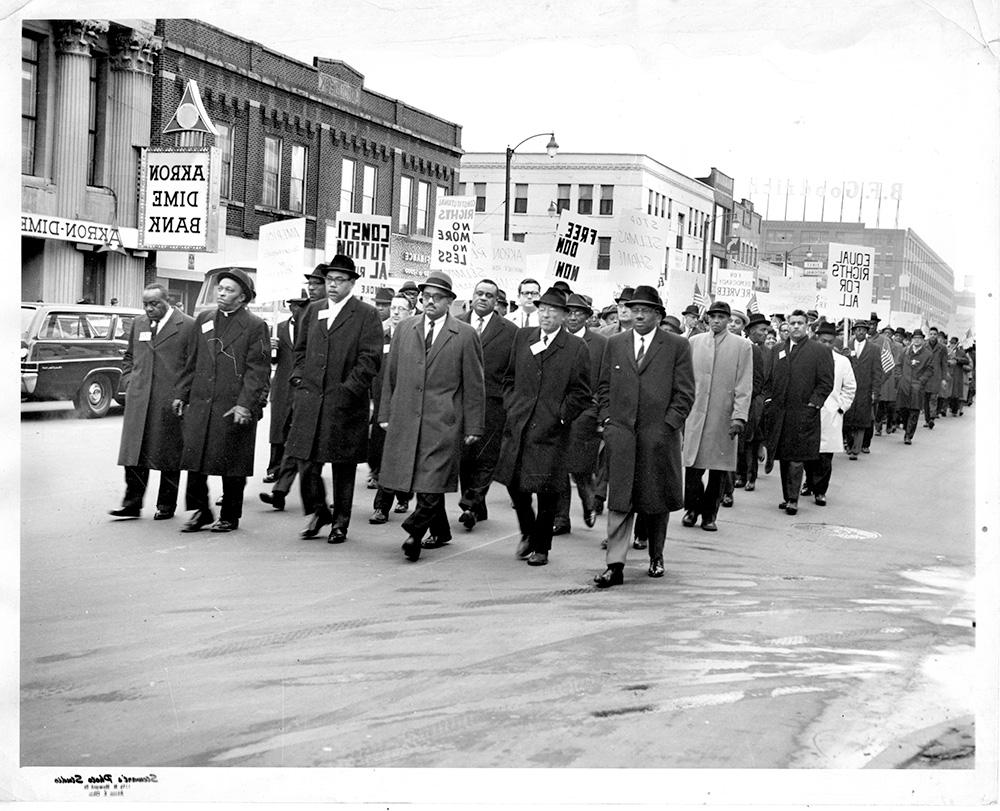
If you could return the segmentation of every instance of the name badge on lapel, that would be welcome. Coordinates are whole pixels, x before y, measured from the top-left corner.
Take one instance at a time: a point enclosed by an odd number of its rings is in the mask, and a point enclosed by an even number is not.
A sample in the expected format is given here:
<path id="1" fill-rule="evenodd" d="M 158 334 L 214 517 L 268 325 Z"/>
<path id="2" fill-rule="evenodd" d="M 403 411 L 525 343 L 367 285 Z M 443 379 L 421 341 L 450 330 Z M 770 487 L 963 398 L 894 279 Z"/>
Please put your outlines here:
<path id="1" fill-rule="evenodd" d="M 544 351 L 546 344 L 540 340 L 535 343 L 529 346 L 529 348 L 533 355 L 537 355 Z"/>
<path id="2" fill-rule="evenodd" d="M 151 341 L 152 335 L 151 331 L 143 331 L 139 333 L 138 340 L 142 342 L 147 342 Z"/>
<path id="3" fill-rule="evenodd" d="M 786 352 L 783 350 L 779 350 L 778 356 L 778 360 L 786 358 Z"/>
<path id="4" fill-rule="evenodd" d="M 317 317 L 318 321 L 320 319 L 327 320 L 329 319 L 331 311 L 330 309 L 325 309 L 318 312 Z"/>
<path id="5" fill-rule="evenodd" d="M 205 321 L 201 326 L 201 330 L 203 333 L 207 333 L 213 330 L 215 325 L 210 321 Z"/>
<path id="6" fill-rule="evenodd" d="M 384 344 L 383 347 L 383 354 L 388 354 L 390 350 L 390 344 Z"/>

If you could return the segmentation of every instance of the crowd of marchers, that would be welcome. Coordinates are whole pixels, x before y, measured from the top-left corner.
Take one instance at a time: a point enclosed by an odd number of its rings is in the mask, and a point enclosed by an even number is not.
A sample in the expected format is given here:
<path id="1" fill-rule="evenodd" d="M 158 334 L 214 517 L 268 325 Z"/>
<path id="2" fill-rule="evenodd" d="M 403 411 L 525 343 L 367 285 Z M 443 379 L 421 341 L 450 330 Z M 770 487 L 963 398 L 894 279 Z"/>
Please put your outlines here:
<path id="1" fill-rule="evenodd" d="M 291 314 L 271 335 L 267 324 L 246 307 L 256 298 L 253 279 L 237 268 L 217 274 L 217 306 L 192 318 L 170 304 L 166 289 L 154 283 L 143 291 L 144 314 L 133 321 L 124 367 L 126 398 L 119 461 L 125 472 L 125 496 L 116 518 L 139 518 L 151 468 L 160 472 L 154 520 L 174 518 L 182 470 L 186 471 L 185 506 L 191 513 L 181 532 L 231 532 L 240 526 L 247 478 L 253 475 L 256 427 L 270 402 L 270 454 L 261 500 L 280 512 L 297 476 L 306 520 L 299 536 L 344 543 L 350 530 L 358 465 L 366 463 L 374 496 L 368 524 L 386 524 L 392 513 L 404 514 L 402 552 L 409 562 L 453 540 L 445 494 L 458 492 L 457 521 L 467 533 L 489 517 L 485 499 L 493 481 L 505 486 L 521 532 L 514 554 L 532 567 L 547 564 L 554 536 L 570 532 L 573 484 L 588 528 L 606 515 L 605 570 L 593 578 L 599 588 L 622 584 L 628 548 L 648 551 L 648 576 L 662 577 L 669 514 L 683 509 L 682 526 L 717 532 L 720 508 L 733 508 L 735 490 L 754 491 L 761 468 L 766 476 L 778 462 L 784 514 L 796 515 L 803 495 L 826 506 L 836 454 L 858 462 L 875 438 L 900 433 L 908 446 L 920 423 L 932 430 L 940 417 L 961 417 L 974 398 L 974 350 L 935 330 L 879 328 L 879 318 L 849 321 L 849 334 L 811 309 L 771 315 L 741 312 L 720 301 L 689 305 L 679 317 L 668 315 L 655 287 L 624 288 L 614 305 L 596 313 L 591 298 L 561 282 L 544 291 L 532 278 L 521 281 L 510 313 L 506 294 L 489 278 L 476 283 L 472 300 L 460 307 L 449 275 L 433 271 L 421 282 L 379 291 L 372 306 L 352 294 L 359 275 L 351 258 L 339 254 L 307 275 L 301 297 L 287 301 Z M 221 477 L 221 499 L 209 497 L 208 476 Z"/>

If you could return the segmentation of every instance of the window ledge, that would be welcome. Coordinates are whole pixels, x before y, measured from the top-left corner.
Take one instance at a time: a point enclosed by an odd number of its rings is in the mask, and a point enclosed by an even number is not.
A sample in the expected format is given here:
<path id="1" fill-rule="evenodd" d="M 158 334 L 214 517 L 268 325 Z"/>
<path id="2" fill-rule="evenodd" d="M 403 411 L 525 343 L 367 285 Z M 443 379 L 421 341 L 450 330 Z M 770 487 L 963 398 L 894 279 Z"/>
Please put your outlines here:
<path id="1" fill-rule="evenodd" d="M 316 215 L 307 215 L 301 212 L 280 209 L 268 206 L 258 205 L 254 204 L 254 211 L 260 213 L 277 217 L 292 218 L 305 217 L 306 221 L 316 222 Z"/>

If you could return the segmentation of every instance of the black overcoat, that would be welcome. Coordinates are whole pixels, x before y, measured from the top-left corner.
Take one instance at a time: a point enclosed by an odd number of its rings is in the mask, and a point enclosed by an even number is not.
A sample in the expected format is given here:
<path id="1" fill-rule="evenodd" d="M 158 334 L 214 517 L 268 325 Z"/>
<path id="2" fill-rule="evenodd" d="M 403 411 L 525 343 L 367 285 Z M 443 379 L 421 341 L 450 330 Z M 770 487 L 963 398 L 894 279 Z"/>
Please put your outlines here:
<path id="1" fill-rule="evenodd" d="M 883 372 L 881 362 L 881 347 L 868 339 L 860 355 L 856 351 L 856 342 L 852 339 L 850 343 L 850 358 L 856 382 L 856 390 L 853 402 L 850 408 L 844 415 L 843 426 L 849 429 L 859 429 L 872 427 L 873 422 L 873 393 L 880 393 L 883 379 Z"/>
<path id="2" fill-rule="evenodd" d="M 639 368 L 635 360 L 633 332 L 629 331 L 609 338 L 603 357 L 597 389 L 598 419 L 609 419 L 603 432 L 608 458 L 608 508 L 617 512 L 637 511 L 656 514 L 682 508 L 684 471 L 681 455 L 684 425 L 695 398 L 695 384 L 690 344 L 686 338 L 654 329 L 651 343 Z"/>
<path id="3" fill-rule="evenodd" d="M 272 375 L 270 389 L 270 412 L 269 443 L 274 444 L 282 444 L 286 442 L 289 427 L 288 418 L 291 405 L 292 391 L 289 382 L 294 365 L 294 343 L 289 327 L 295 320 L 290 318 L 281 322 L 277 328 L 277 347 L 275 351 L 276 364 Z"/>
<path id="4" fill-rule="evenodd" d="M 915 353 L 912 346 L 906 348 L 900 360 L 901 371 L 897 391 L 896 404 L 898 408 L 919 409 L 924 405 L 924 393 L 927 389 L 928 381 L 934 377 L 936 369 L 937 359 L 933 351 L 925 344 Z"/>
<path id="5" fill-rule="evenodd" d="M 820 411 L 833 388 L 834 376 L 832 353 L 811 339 L 804 339 L 789 357 L 790 340 L 772 347 L 773 356 L 764 417 L 769 423 L 770 434 L 767 444 L 774 458 L 789 461 L 807 461 L 818 457 L 821 438 Z"/>
<path id="6" fill-rule="evenodd" d="M 242 308 L 227 317 L 214 308 L 198 314 L 191 330 L 186 364 L 175 389 L 175 398 L 187 404 L 182 420 L 184 443 L 181 468 L 210 475 L 252 476 L 257 423 L 267 402 L 270 370 L 270 336 L 267 324 L 257 316 Z M 232 417 L 223 415 L 237 405 L 248 409 L 252 417 L 249 423 L 237 424 Z"/>
<path id="7" fill-rule="evenodd" d="M 150 321 L 144 313 L 133 320 L 123 364 L 122 386 L 126 393 L 126 399 L 118 464 L 125 466 L 142 466 L 154 469 L 171 471 L 180 469 L 183 444 L 181 419 L 174 414 L 172 407 L 175 386 L 185 365 L 194 319 L 174 308 L 165 323 L 159 323 L 156 336 L 150 336 L 151 328 Z"/>
<path id="8" fill-rule="evenodd" d="M 504 381 L 504 400 L 507 413 L 499 462 L 494 472 L 495 481 L 529 492 L 560 489 L 568 476 L 568 447 L 571 424 L 592 402 L 588 353 L 584 341 L 560 329 L 550 340 L 544 351 L 534 355 L 530 347 L 540 341 L 540 327 L 521 328 L 515 337 Z"/>
<path id="9" fill-rule="evenodd" d="M 591 475 L 596 469 L 599 445 L 601 437 L 597 432 L 598 423 L 596 395 L 590 405 L 573 421 L 570 434 L 568 463 L 570 473 L 581 475 Z M 602 358 L 609 338 L 587 327 L 582 337 L 587 347 L 590 363 L 590 374 L 591 388 L 595 388 L 600 374 Z"/>
<path id="10" fill-rule="evenodd" d="M 325 299 L 310 303 L 300 319 L 295 346 L 295 362 L 291 378 L 299 380 L 294 393 L 292 420 L 285 451 L 290 456 L 315 462 L 356 463 L 367 461 L 367 451 L 371 385 L 382 364 L 383 326 L 374 307 L 352 296 L 344 304 L 328 329 L 326 317 L 320 317 L 329 307 L 330 301 Z"/>

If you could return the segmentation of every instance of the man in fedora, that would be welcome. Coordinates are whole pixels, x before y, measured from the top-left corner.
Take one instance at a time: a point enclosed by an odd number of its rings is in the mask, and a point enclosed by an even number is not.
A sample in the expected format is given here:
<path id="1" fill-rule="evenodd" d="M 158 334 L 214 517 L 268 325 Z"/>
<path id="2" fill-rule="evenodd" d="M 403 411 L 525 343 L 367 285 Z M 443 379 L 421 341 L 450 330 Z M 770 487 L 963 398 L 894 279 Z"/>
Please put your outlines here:
<path id="1" fill-rule="evenodd" d="M 873 428 L 874 414 L 874 407 L 880 394 L 883 376 L 881 357 L 881 351 L 869 337 L 870 323 L 859 319 L 851 323 L 853 338 L 846 347 L 856 382 L 856 389 L 852 404 L 843 417 L 843 442 L 847 446 L 848 458 L 857 461 L 859 452 L 868 452 L 868 446 L 864 441 L 867 433 L 869 443 Z"/>
<path id="2" fill-rule="evenodd" d="M 509 305 L 507 293 L 502 289 L 498 289 L 496 306 L 495 311 L 500 317 L 506 317 L 508 313 Z"/>
<path id="3" fill-rule="evenodd" d="M 700 516 L 702 529 L 706 531 L 717 531 L 716 519 L 726 473 L 735 471 L 737 465 L 738 437 L 745 429 L 753 391 L 753 364 L 751 342 L 729 330 L 732 315 L 730 307 L 726 302 L 717 301 L 708 308 L 709 331 L 692 336 L 690 341 L 695 382 L 695 399 L 685 423 L 684 438 L 685 491 L 683 525 L 692 528 Z M 708 473 L 707 487 L 703 481 L 706 469 Z"/>
<path id="4" fill-rule="evenodd" d="M 307 297 L 310 302 L 315 301 L 323 300 L 327 297 L 326 286 L 326 277 L 327 263 L 319 263 L 312 272 L 305 274 L 306 288 Z"/>
<path id="5" fill-rule="evenodd" d="M 621 584 L 634 518 L 642 518 L 648 548 L 650 577 L 659 578 L 665 573 L 663 555 L 669 512 L 683 506 L 682 433 L 696 392 L 688 340 L 656 328 L 665 312 L 656 289 L 650 286 L 639 285 L 628 303 L 633 318 L 631 331 L 610 338 L 603 356 L 597 385 L 598 417 L 607 451 L 609 471 L 606 570 L 593 579 L 599 589 Z"/>
<path id="6" fill-rule="evenodd" d="M 751 343 L 753 366 L 753 385 L 751 403 L 746 426 L 739 438 L 738 449 L 737 471 L 734 486 L 752 492 L 755 488 L 759 462 L 758 457 L 761 444 L 766 434 L 763 422 L 764 388 L 770 369 L 771 351 L 765 346 L 770 320 L 761 313 L 752 313 L 749 317 L 744 333 Z"/>
<path id="7" fill-rule="evenodd" d="M 485 392 L 482 346 L 474 328 L 448 314 L 455 297 L 450 276 L 433 270 L 419 287 L 425 312 L 400 323 L 393 337 L 383 378 L 379 417 L 381 426 L 386 432 L 380 475 L 380 485 L 389 490 L 416 493 L 416 508 L 401 525 L 408 535 L 401 547 L 407 560 L 417 561 L 423 548 L 436 548 L 449 543 L 453 536 L 445 508 L 445 493 L 457 491 L 461 448 L 478 442 L 484 433 Z"/>
<path id="8" fill-rule="evenodd" d="M 216 308 L 203 311 L 196 317 L 190 336 L 185 365 L 174 390 L 173 411 L 182 418 L 184 445 L 180 468 L 188 470 L 185 499 L 187 509 L 195 511 L 181 531 L 195 532 L 210 524 L 212 532 L 228 532 L 237 528 L 242 515 L 243 495 L 246 479 L 253 471 L 256 428 L 267 402 L 270 371 L 270 339 L 267 324 L 245 308 L 255 297 L 254 281 L 241 268 L 229 268 L 217 274 Z M 214 522 L 209 500 L 207 475 L 222 476 L 223 493 L 219 520 Z"/>
<path id="9" fill-rule="evenodd" d="M 689 338 L 697 334 L 704 333 L 707 329 L 702 319 L 702 315 L 701 311 L 697 305 L 692 303 L 685 308 L 682 313 L 684 320 L 684 337 Z"/>
<path id="10" fill-rule="evenodd" d="M 570 433 L 568 467 L 571 476 L 576 485 L 582 508 L 584 521 L 587 527 L 593 527 L 596 522 L 595 485 L 594 478 L 597 470 L 600 436 L 597 430 L 597 410 L 596 401 L 586 409 L 573 421 Z M 564 325 L 567 333 L 583 340 L 587 348 L 590 361 L 590 381 L 595 384 L 599 376 L 601 360 L 607 341 L 606 337 L 587 327 L 587 322 L 593 313 L 592 304 L 588 297 L 578 294 L 569 294 L 567 298 L 568 312 Z M 568 477 L 559 492 L 559 498 L 554 523 L 554 535 L 570 533 L 571 484 Z"/>
<path id="11" fill-rule="evenodd" d="M 598 331 L 607 338 L 631 328 L 631 321 L 632 317 L 631 312 L 626 304 L 634 295 L 634 288 L 626 285 L 615 299 L 617 307 L 617 321 L 613 324 L 609 324 Z"/>
<path id="12" fill-rule="evenodd" d="M 900 363 L 901 371 L 897 389 L 896 407 L 900 420 L 904 427 L 904 444 L 911 445 L 919 419 L 920 410 L 925 404 L 924 392 L 928 382 L 935 373 L 936 358 L 925 344 L 925 335 L 919 327 L 912 332 L 910 344 L 902 354 Z"/>
<path id="13" fill-rule="evenodd" d="M 292 420 L 285 452 L 298 461 L 301 499 L 308 522 L 299 535 L 306 540 L 316 537 L 324 526 L 331 525 L 327 543 L 338 544 L 346 541 L 350 522 L 357 463 L 366 461 L 367 455 L 370 386 L 381 366 L 383 337 L 381 323 L 375 308 L 353 296 L 353 287 L 359 275 L 352 258 L 338 253 L 328 264 L 326 270 L 327 298 L 309 305 L 302 317 L 295 345 L 295 361 L 290 383 L 294 389 Z M 327 462 L 332 467 L 332 512 L 328 505 L 322 470 Z"/>
<path id="14" fill-rule="evenodd" d="M 519 330 L 512 348 L 504 385 L 507 416 L 499 461 L 493 479 L 507 486 L 517 515 L 521 536 L 515 555 L 533 566 L 545 565 L 548 561 L 559 494 L 568 477 L 569 440 L 572 423 L 593 402 L 590 387 L 589 355 L 584 341 L 567 333 L 563 327 L 568 311 L 567 296 L 554 286 L 536 301 L 539 326 Z M 537 494 L 537 515 L 532 505 L 532 494 Z"/>
<path id="15" fill-rule="evenodd" d="M 379 316 L 380 320 L 383 324 L 390 318 L 390 306 L 395 293 L 392 288 L 382 287 L 378 287 L 374 299 L 374 304 Z"/>
<path id="16" fill-rule="evenodd" d="M 422 310 L 420 299 L 420 292 L 415 282 L 411 280 L 406 280 L 400 288 L 399 293 L 407 298 L 413 306 L 414 314 L 420 314 Z"/>
<path id="17" fill-rule="evenodd" d="M 471 325 L 479 336 L 483 357 L 485 392 L 485 429 L 481 440 L 471 445 L 463 445 L 459 470 L 461 497 L 459 504 L 461 511 L 460 521 L 470 532 L 478 521 L 487 520 L 486 496 L 493 479 L 493 473 L 498 460 L 506 415 L 503 403 L 503 380 L 517 328 L 513 323 L 496 314 L 496 305 L 499 288 L 492 279 L 481 279 L 474 287 L 471 309 L 458 316 L 457 320 Z"/>

